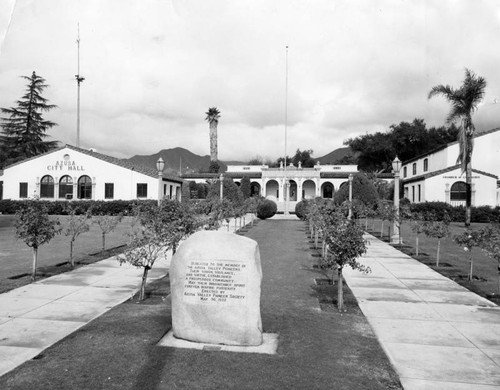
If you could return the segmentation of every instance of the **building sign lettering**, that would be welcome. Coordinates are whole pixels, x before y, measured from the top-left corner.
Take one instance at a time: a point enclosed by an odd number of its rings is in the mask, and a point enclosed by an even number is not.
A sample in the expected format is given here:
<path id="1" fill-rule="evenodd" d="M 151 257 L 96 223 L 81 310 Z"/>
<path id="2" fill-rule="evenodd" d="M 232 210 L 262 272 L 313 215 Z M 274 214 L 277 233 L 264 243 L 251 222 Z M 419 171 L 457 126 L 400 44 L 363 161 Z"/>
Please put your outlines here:
<path id="1" fill-rule="evenodd" d="M 245 304 L 247 293 L 247 271 L 246 264 L 234 261 L 221 260 L 207 261 L 200 261 L 192 260 L 187 266 L 187 270 L 185 278 L 183 300 L 188 303 L 205 304 L 212 304 L 235 305 Z"/>
<path id="2" fill-rule="evenodd" d="M 85 168 L 81 165 L 77 165 L 75 161 L 67 160 L 63 160 L 65 161 L 56 161 L 55 164 L 47 166 L 47 170 L 50 171 L 83 171 L 84 169 Z"/>

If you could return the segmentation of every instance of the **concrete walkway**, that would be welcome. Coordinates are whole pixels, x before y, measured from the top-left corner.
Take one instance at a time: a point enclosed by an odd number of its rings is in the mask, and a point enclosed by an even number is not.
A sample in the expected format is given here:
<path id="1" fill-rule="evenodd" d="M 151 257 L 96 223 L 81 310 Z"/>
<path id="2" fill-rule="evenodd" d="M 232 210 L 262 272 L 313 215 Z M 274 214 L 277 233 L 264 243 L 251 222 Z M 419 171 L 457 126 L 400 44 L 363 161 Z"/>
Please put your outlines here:
<path id="1" fill-rule="evenodd" d="M 24 286 L 0 295 L 0 376 L 39 354 L 45 349 L 112 308 L 132 297 L 139 289 L 143 270 L 125 264 L 121 266 L 116 259 L 111 258 Z M 163 277 L 168 271 L 169 260 L 162 259 L 157 261 L 153 269 L 149 272 L 148 279 L 150 281 Z"/>
<path id="2" fill-rule="evenodd" d="M 0 376 L 8 372 L 24 362 L 33 358 L 44 350 L 117 305 L 131 298 L 140 288 L 143 270 L 126 264 L 120 265 L 116 258 L 110 258 L 12 290 L 0 295 Z M 166 257 L 162 256 L 155 263 L 154 268 L 148 272 L 148 283 L 164 276 L 168 273 L 171 257 L 169 252 Z M 245 219 L 231 220 L 218 230 L 235 232 L 244 222 L 248 223 L 253 220 L 253 215 L 246 215 Z"/>
<path id="3" fill-rule="evenodd" d="M 481 390 L 500 389 L 500 307 L 473 293 L 431 269 L 372 236 L 366 235 L 369 241 L 368 252 L 360 261 L 371 268 L 372 272 L 366 275 L 350 269 L 345 269 L 345 279 L 356 297 L 362 310 L 398 373 L 405 390 L 469 390 L 474 389 Z"/>

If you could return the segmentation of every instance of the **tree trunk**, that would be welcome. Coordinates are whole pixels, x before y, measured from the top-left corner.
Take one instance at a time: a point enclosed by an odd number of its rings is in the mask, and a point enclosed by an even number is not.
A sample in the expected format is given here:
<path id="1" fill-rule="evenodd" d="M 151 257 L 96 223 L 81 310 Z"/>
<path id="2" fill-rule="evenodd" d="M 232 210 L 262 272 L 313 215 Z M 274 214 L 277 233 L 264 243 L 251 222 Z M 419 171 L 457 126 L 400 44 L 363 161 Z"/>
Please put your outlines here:
<path id="1" fill-rule="evenodd" d="M 314 243 L 315 249 L 319 248 L 318 247 L 318 240 L 319 236 L 318 238 L 319 234 L 317 229 L 315 230 Z"/>
<path id="2" fill-rule="evenodd" d="M 436 267 L 440 266 L 439 265 L 440 253 L 440 239 L 438 239 L 437 253 L 436 260 Z"/>
<path id="3" fill-rule="evenodd" d="M 380 238 L 383 238 L 384 224 L 384 220 L 382 220 L 381 229 Z"/>
<path id="4" fill-rule="evenodd" d="M 70 243 L 70 263 L 71 267 L 74 267 L 73 250 L 73 248 L 74 240 L 71 240 Z"/>
<path id="5" fill-rule="evenodd" d="M 417 233 L 416 238 L 416 256 L 419 256 L 419 237 Z"/>
<path id="6" fill-rule="evenodd" d="M 147 265 L 145 268 L 144 266 L 144 271 L 143 273 L 140 291 L 139 297 L 139 301 L 140 301 L 144 300 L 145 290 L 145 289 L 149 268 Z"/>
<path id="7" fill-rule="evenodd" d="M 342 268 L 338 267 L 338 283 L 337 306 L 339 311 L 344 311 L 343 291 L 343 279 Z"/>
<path id="8" fill-rule="evenodd" d="M 211 161 L 216 161 L 218 160 L 217 155 L 217 125 L 214 123 L 210 123 L 210 136 L 209 134 L 210 140 L 210 145 Z"/>
<path id="9" fill-rule="evenodd" d="M 471 251 L 469 259 L 470 263 L 470 269 L 469 273 L 468 280 L 472 282 L 473 280 L 473 258 L 472 253 Z"/>
<path id="10" fill-rule="evenodd" d="M 38 248 L 34 247 L 33 248 L 33 257 L 32 270 L 31 281 L 35 281 L 36 277 L 37 261 L 37 254 Z"/>
<path id="11" fill-rule="evenodd" d="M 105 251 L 105 234 L 106 233 L 102 232 L 102 251 Z"/>
<path id="12" fill-rule="evenodd" d="M 472 190 L 471 192 L 472 186 L 471 188 L 472 180 L 472 174 L 471 163 L 470 160 L 467 164 L 466 169 L 466 207 L 465 226 L 469 228 L 471 221 L 471 208 Z"/>

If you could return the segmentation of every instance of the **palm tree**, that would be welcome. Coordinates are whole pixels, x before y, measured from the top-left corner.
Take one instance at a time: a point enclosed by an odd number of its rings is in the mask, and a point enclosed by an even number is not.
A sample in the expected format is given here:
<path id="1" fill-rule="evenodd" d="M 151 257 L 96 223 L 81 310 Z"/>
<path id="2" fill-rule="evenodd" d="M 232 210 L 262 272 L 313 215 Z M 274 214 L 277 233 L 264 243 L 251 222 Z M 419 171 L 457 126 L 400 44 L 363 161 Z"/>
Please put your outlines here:
<path id="1" fill-rule="evenodd" d="M 461 165 L 462 171 L 466 173 L 466 213 L 465 226 L 469 226 L 471 218 L 471 192 L 472 170 L 471 161 L 473 149 L 473 140 L 475 129 L 472 119 L 472 114 L 477 108 L 484 95 L 484 91 L 487 84 L 485 79 L 466 68 L 465 71 L 465 78 L 462 85 L 459 89 L 455 89 L 448 85 L 438 85 L 433 87 L 429 93 L 428 97 L 429 99 L 436 95 L 442 95 L 451 103 L 452 108 L 447 118 L 448 123 L 460 122 L 458 138 L 459 146 L 459 154 L 456 163 Z"/>
<path id="2" fill-rule="evenodd" d="M 210 107 L 206 113 L 206 119 L 209 123 L 210 131 L 210 146 L 211 162 L 214 162 L 218 160 L 217 155 L 217 131 L 218 121 L 220 117 L 220 111 L 215 107 Z"/>

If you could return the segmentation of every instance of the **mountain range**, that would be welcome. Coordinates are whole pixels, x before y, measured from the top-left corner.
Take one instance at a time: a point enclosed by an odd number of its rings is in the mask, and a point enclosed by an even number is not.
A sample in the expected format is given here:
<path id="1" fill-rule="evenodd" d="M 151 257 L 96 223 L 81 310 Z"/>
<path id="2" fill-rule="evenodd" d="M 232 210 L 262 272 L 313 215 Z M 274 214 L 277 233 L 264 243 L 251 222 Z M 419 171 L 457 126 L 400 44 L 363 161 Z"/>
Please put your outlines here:
<path id="1" fill-rule="evenodd" d="M 165 149 L 150 155 L 137 155 L 125 160 L 133 164 L 156 168 L 156 163 L 161 156 L 165 163 L 165 168 L 164 172 L 167 174 L 177 175 L 181 173 L 208 172 L 210 161 L 210 155 L 202 156 L 195 154 L 188 150 L 180 147 Z M 321 157 L 314 159 L 322 164 L 337 164 L 354 154 L 349 147 L 343 147 L 335 150 Z M 227 171 L 227 165 L 245 165 L 247 162 L 235 161 L 219 161 L 221 168 L 221 172 Z"/>

